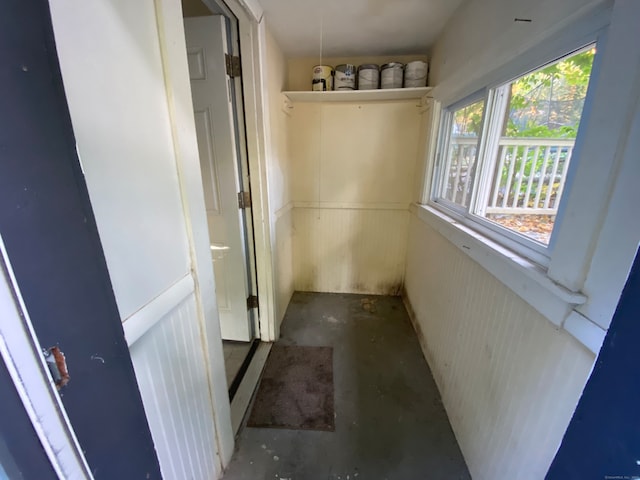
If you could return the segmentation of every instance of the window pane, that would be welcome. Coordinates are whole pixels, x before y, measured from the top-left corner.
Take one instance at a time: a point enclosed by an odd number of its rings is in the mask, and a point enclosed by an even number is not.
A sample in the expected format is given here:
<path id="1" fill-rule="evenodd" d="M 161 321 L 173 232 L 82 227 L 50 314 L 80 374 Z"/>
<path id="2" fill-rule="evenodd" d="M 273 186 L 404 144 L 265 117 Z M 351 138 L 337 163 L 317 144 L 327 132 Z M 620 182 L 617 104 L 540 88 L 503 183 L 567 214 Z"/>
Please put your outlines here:
<path id="1" fill-rule="evenodd" d="M 452 115 L 448 151 L 446 157 L 443 180 L 440 195 L 444 199 L 466 207 L 470 199 L 476 162 L 478 143 L 478 139 L 481 129 L 484 104 L 483 100 L 453 111 Z"/>
<path id="2" fill-rule="evenodd" d="M 488 151 L 494 161 L 487 164 L 494 169 L 490 189 L 484 196 L 484 200 L 477 213 L 482 214 L 488 219 L 544 245 L 548 244 L 551 235 L 582 113 L 596 48 L 591 47 L 515 80 L 504 90 L 508 97 L 507 101 L 502 103 L 504 110 L 492 113 L 504 119 L 500 135 L 488 140 Z"/>

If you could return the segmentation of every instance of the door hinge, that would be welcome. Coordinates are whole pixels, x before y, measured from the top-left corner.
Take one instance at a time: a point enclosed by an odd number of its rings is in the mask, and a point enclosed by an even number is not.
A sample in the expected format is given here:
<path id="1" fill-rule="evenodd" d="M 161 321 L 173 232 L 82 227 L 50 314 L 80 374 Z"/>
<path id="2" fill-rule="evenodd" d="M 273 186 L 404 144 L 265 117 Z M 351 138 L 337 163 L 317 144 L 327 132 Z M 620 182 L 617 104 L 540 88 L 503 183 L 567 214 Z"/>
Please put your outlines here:
<path id="1" fill-rule="evenodd" d="M 58 390 L 67 385 L 70 379 L 66 363 L 66 359 L 64 354 L 56 345 L 48 349 L 43 349 L 43 355 L 47 366 L 50 372 L 54 382 Z"/>
<path id="2" fill-rule="evenodd" d="M 226 73 L 232 78 L 241 76 L 241 65 L 239 56 L 233 56 L 225 53 Z"/>
<path id="3" fill-rule="evenodd" d="M 238 195 L 238 204 L 240 209 L 250 208 L 252 205 L 250 192 L 239 192 Z"/>
<path id="4" fill-rule="evenodd" d="M 247 299 L 247 310 L 258 308 L 258 297 L 255 295 L 250 295 Z"/>

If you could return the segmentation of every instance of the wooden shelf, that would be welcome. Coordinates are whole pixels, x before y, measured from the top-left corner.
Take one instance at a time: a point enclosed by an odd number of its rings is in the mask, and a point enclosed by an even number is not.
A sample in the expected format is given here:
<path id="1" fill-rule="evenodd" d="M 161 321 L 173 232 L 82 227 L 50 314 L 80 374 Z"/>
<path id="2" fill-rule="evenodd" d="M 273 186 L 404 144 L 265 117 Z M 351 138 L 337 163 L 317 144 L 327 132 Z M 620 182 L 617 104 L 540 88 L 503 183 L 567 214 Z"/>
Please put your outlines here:
<path id="1" fill-rule="evenodd" d="M 370 90 L 329 91 L 324 92 L 312 91 L 289 91 L 281 92 L 292 102 L 310 102 L 314 103 L 327 102 L 363 102 L 393 100 L 401 100 L 420 99 L 430 92 L 433 87 L 420 87 L 418 88 L 384 89 Z"/>

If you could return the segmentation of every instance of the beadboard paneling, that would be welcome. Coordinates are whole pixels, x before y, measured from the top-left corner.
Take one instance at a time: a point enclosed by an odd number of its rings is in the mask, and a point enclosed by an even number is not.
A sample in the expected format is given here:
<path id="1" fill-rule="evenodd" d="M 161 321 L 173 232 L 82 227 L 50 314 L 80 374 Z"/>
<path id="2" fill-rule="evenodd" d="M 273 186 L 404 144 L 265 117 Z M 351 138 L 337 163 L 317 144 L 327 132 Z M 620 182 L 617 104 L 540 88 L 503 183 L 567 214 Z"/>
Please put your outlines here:
<path id="1" fill-rule="evenodd" d="M 282 212 L 276 219 L 276 238 L 274 256 L 276 289 L 276 322 L 281 323 L 294 290 L 293 253 L 292 223 L 293 213 L 292 208 L 285 208 Z"/>
<path id="2" fill-rule="evenodd" d="M 392 102 L 340 103 L 295 103 L 291 113 L 289 142 L 292 170 L 292 201 L 297 202 L 403 203 L 407 205 L 411 202 L 420 133 L 421 116 L 415 100 Z"/>
<path id="3" fill-rule="evenodd" d="M 408 207 L 412 199 L 420 135 L 421 115 L 416 101 L 393 102 L 313 103 L 295 102 L 291 110 L 289 144 L 291 171 L 291 190 L 293 205 L 293 264 L 296 290 L 346 293 L 397 294 L 402 286 L 408 223 Z"/>
<path id="4" fill-rule="evenodd" d="M 273 37 L 269 29 L 265 27 L 265 43 L 267 59 L 267 74 L 266 79 L 269 115 L 268 132 L 267 170 L 269 186 L 269 204 L 272 221 L 272 243 L 275 307 L 276 337 L 290 299 L 293 293 L 293 263 L 291 193 L 291 180 L 292 172 L 289 154 L 289 139 L 290 121 L 289 114 L 282 110 L 281 92 L 285 89 L 287 73 L 287 62 L 277 42 Z"/>
<path id="5" fill-rule="evenodd" d="M 438 385 L 454 431 L 473 478 L 477 480 L 513 479 L 538 480 L 544 477 L 559 445 L 592 367 L 594 356 L 565 331 L 559 330 L 499 281 L 417 217 L 411 214 L 405 283 L 405 292 L 424 351 Z"/>
<path id="6" fill-rule="evenodd" d="M 197 318 L 195 296 L 191 294 L 136 342 L 131 347 L 131 355 L 150 428 L 158 454 L 163 478 L 167 480 L 196 479 L 216 479 L 220 470 L 220 461 L 217 455 L 215 431 L 212 414 L 212 407 L 207 379 L 206 362 L 201 348 L 193 348 L 202 344 Z"/>
<path id="7" fill-rule="evenodd" d="M 404 268 L 409 213 L 404 210 L 358 209 L 342 208 L 294 208 L 293 213 L 293 239 L 295 290 L 308 291 L 378 294 L 399 294 L 402 285 Z"/>

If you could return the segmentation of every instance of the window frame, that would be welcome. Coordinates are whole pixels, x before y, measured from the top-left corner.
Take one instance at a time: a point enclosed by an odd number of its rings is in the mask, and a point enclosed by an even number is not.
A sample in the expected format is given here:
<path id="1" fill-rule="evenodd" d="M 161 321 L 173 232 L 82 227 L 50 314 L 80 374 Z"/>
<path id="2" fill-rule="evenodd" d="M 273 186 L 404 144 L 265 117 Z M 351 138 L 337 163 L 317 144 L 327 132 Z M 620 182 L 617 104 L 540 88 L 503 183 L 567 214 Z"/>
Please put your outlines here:
<path id="1" fill-rule="evenodd" d="M 438 202 L 442 202 L 446 207 L 463 216 L 468 208 L 440 196 L 445 184 L 445 178 L 448 162 L 449 150 L 451 143 L 451 128 L 453 124 L 453 115 L 456 111 L 480 101 L 484 102 L 480 133 L 477 140 L 475 165 L 477 171 L 477 166 L 480 156 L 481 142 L 484 132 L 484 127 L 486 111 L 486 97 L 485 90 L 482 89 L 441 110 L 441 121 L 438 133 L 438 144 L 436 147 L 438 161 L 435 166 L 433 179 L 434 183 L 432 191 Z M 475 176 L 473 182 L 469 199 L 469 206 L 473 200 L 473 193 L 475 185 Z"/>
<path id="2" fill-rule="evenodd" d="M 426 179 L 425 184 L 429 186 L 428 204 L 472 229 L 523 257 L 546 269 L 550 266 L 560 225 L 563 220 L 561 213 L 569 195 L 572 182 L 570 181 L 580 162 L 579 156 L 573 155 L 567 171 L 567 182 L 559 202 L 553 230 L 550 236 L 548 245 L 543 244 L 489 220 L 476 213 L 481 202 L 480 197 L 487 192 L 495 173 L 495 155 L 488 150 L 495 146 L 494 140 L 502 123 L 501 110 L 506 107 L 505 102 L 506 93 L 514 80 L 573 55 L 590 46 L 601 48 L 603 41 L 600 30 L 586 39 L 559 48 L 522 68 L 519 73 L 505 75 L 477 90 L 473 93 L 440 108 L 439 118 L 434 119 L 432 127 L 438 131 L 431 177 Z M 452 120 L 454 111 L 481 100 L 485 101 L 475 163 L 476 169 L 467 207 L 453 202 L 441 196 L 446 174 L 446 165 L 449 152 Z M 593 95 L 593 79 L 597 73 L 595 69 L 595 59 L 585 99 L 582 115 L 587 111 L 586 107 Z M 580 140 L 583 130 L 582 121 L 575 138 L 576 145 Z"/>
<path id="3" fill-rule="evenodd" d="M 447 80 L 438 82 L 423 103 L 425 140 L 419 200 L 410 207 L 413 229 L 423 225 L 444 238 L 451 246 L 470 258 L 532 307 L 558 329 L 562 329 L 596 355 L 604 338 L 638 247 L 639 223 L 630 221 L 636 217 L 635 207 L 640 193 L 635 183 L 639 166 L 637 160 L 640 138 L 640 106 L 628 99 L 637 97 L 640 54 L 628 48 L 630 39 L 637 38 L 637 15 L 640 11 L 640 5 L 633 2 L 602 2 L 558 23 L 555 29 L 533 32 L 511 50 L 495 48 L 489 50 L 493 55 L 470 60 L 467 66 L 453 73 L 445 72 Z M 595 41 L 597 49 L 581 123 L 581 133 L 577 138 L 567 180 L 567 190 L 559 207 L 554 235 L 550 241 L 550 265 L 544 268 L 483 235 L 431 201 L 433 172 L 436 156 L 436 143 L 441 108 L 484 86 L 498 84 L 525 71 L 529 67 L 546 63 L 550 59 Z"/>

